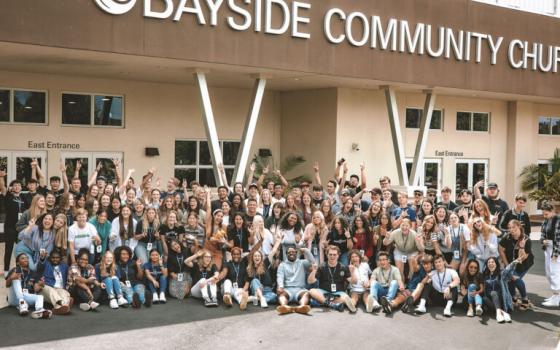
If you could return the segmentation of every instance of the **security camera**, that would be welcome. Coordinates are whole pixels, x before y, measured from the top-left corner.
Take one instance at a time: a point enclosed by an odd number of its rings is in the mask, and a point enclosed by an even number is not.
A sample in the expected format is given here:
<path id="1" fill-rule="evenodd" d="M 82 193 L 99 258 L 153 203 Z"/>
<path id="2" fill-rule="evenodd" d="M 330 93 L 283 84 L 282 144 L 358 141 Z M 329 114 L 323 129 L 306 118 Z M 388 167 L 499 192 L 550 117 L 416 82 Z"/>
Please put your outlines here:
<path id="1" fill-rule="evenodd" d="M 359 151 L 360 149 L 359 144 L 357 143 L 352 143 L 352 150 L 355 151 Z"/>

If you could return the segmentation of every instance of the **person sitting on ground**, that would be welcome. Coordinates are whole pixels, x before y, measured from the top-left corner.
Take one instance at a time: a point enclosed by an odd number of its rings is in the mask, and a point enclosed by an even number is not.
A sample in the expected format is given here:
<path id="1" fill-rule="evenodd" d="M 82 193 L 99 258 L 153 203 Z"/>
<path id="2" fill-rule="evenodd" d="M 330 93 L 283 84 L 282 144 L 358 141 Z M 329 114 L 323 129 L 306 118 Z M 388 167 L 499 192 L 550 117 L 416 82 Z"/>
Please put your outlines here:
<path id="1" fill-rule="evenodd" d="M 369 265 L 367 256 L 363 256 L 361 251 L 354 249 L 350 251 L 349 258 L 351 263 L 355 268 L 354 272 L 357 276 L 357 284 L 350 284 L 350 295 L 353 303 L 356 307 L 358 305 L 360 298 L 366 306 L 369 295 L 369 276 L 371 273 L 371 269 Z"/>
<path id="2" fill-rule="evenodd" d="M 81 248 L 77 255 L 77 262 L 70 267 L 68 274 L 68 284 L 67 289 L 79 304 L 81 310 L 85 311 L 96 310 L 99 305 L 98 301 L 101 294 L 100 283 L 97 281 L 94 267 L 88 263 L 89 259 L 89 249 L 85 248 Z"/>
<path id="3" fill-rule="evenodd" d="M 190 292 L 192 284 L 192 280 L 185 262 L 187 258 L 192 255 L 191 251 L 187 248 L 183 247 L 177 240 L 171 240 L 169 244 L 170 249 L 167 263 L 168 271 L 169 275 L 168 279 L 169 283 L 169 295 L 182 301 Z M 192 241 L 195 241 L 194 236 Z"/>
<path id="4" fill-rule="evenodd" d="M 429 300 L 434 305 L 445 306 L 443 314 L 447 317 L 452 317 L 452 305 L 457 302 L 458 295 L 457 288 L 461 282 L 456 271 L 446 267 L 445 260 L 442 255 L 435 255 L 434 260 L 435 270 L 430 273 L 431 284 L 430 281 L 424 286 L 419 304 L 415 309 L 416 313 L 426 313 L 426 304 Z"/>
<path id="5" fill-rule="evenodd" d="M 433 256 L 429 255 L 417 256 L 418 261 L 416 265 L 417 269 L 413 273 L 407 285 L 407 289 L 398 293 L 395 299 L 390 302 L 390 306 L 393 311 L 395 309 L 402 304 L 401 311 L 405 313 L 412 311 L 415 303 L 420 299 L 423 289 L 429 278 L 428 273 L 433 270 Z"/>
<path id="6" fill-rule="evenodd" d="M 391 301 L 396 297 L 398 291 L 404 291 L 405 287 L 399 270 L 397 267 L 391 265 L 389 261 L 389 255 L 385 252 L 380 252 L 378 255 L 378 267 L 373 272 L 370 279 L 370 294 L 367 301 L 366 312 L 378 311 L 382 307 L 384 313 L 388 314 L 392 313 Z"/>
<path id="7" fill-rule="evenodd" d="M 29 313 L 29 305 L 33 306 L 35 310 L 30 316 L 35 319 L 42 318 L 51 318 L 52 312 L 43 308 L 44 300 L 43 296 L 39 294 L 41 290 L 40 280 L 40 276 L 29 268 L 29 257 L 24 253 L 19 253 L 16 258 L 16 267 L 7 273 L 6 277 L 6 286 L 8 289 L 8 296 L 7 300 L 9 305 L 17 307 L 20 315 L 25 316 Z"/>
<path id="8" fill-rule="evenodd" d="M 222 287 L 223 301 L 226 306 L 233 306 L 233 300 L 238 302 L 241 310 L 246 310 L 248 299 L 248 292 L 244 291 L 243 288 L 246 278 L 247 270 L 247 257 L 242 258 L 243 250 L 239 247 L 235 247 L 231 249 L 232 261 L 228 262 L 225 262 L 219 276 L 219 280 L 223 280 Z"/>
<path id="9" fill-rule="evenodd" d="M 115 249 L 115 254 L 117 261 L 117 275 L 119 279 L 122 292 L 127 301 L 135 308 L 140 308 L 143 303 L 146 307 L 150 307 L 152 302 L 152 293 L 145 293 L 145 287 L 142 282 L 144 278 L 144 272 L 142 268 L 142 261 L 138 259 L 135 261 L 132 260 L 132 250 L 127 246 L 122 246 Z"/>
<path id="10" fill-rule="evenodd" d="M 463 297 L 463 303 L 468 305 L 467 316 L 469 317 L 473 317 L 476 311 L 476 316 L 481 316 L 483 312 L 482 305 L 482 295 L 484 295 L 484 282 L 480 270 L 478 262 L 475 258 L 468 261 L 466 270 L 461 279 L 461 288 L 460 292 Z M 475 310 L 473 312 L 473 305 Z"/>
<path id="11" fill-rule="evenodd" d="M 277 301 L 277 297 L 273 290 L 273 270 L 275 269 L 276 261 L 276 257 L 281 243 L 284 239 L 284 230 L 280 230 L 277 234 L 273 248 L 269 255 L 266 257 L 259 248 L 263 241 L 258 242 L 256 246 L 258 248 L 252 251 L 248 258 L 247 274 L 244 286 L 244 291 L 249 291 L 250 288 L 251 295 L 256 297 L 262 308 L 267 308 L 269 303 L 274 303 Z"/>
<path id="12" fill-rule="evenodd" d="M 53 305 L 53 313 L 57 315 L 69 314 L 73 301 L 69 293 L 66 289 L 68 273 L 68 265 L 62 261 L 61 252 L 55 249 L 51 253 L 48 259 L 44 258 L 39 260 L 37 267 L 37 271 L 44 283 L 41 293 L 45 301 Z"/>
<path id="13" fill-rule="evenodd" d="M 208 307 L 211 306 L 218 306 L 217 293 L 217 284 L 219 276 L 218 269 L 215 264 L 211 252 L 205 249 L 201 249 L 195 254 L 186 259 L 185 263 L 190 269 L 193 286 L 191 289 L 191 296 L 198 299 L 204 299 L 204 305 Z"/>
<path id="14" fill-rule="evenodd" d="M 520 261 L 518 258 L 511 263 L 502 271 L 499 264 L 498 259 L 494 257 L 489 257 L 485 264 L 486 267 L 483 274 L 484 286 L 484 295 L 483 300 L 485 305 L 492 309 L 496 309 L 496 321 L 499 323 L 512 323 L 510 313 L 513 310 L 513 304 L 511 295 L 507 286 L 507 282 L 511 279 L 515 267 Z"/>
<path id="15" fill-rule="evenodd" d="M 153 248 L 149 253 L 149 262 L 144 263 L 143 267 L 148 288 L 152 295 L 152 303 L 157 304 L 162 303 L 166 303 L 166 299 L 165 295 L 167 288 L 167 280 L 168 272 L 167 267 L 163 264 L 161 256 L 157 248 Z"/>
<path id="16" fill-rule="evenodd" d="M 119 280 L 117 276 L 115 259 L 113 253 L 110 251 L 106 251 L 102 258 L 100 263 L 95 266 L 95 270 L 98 281 L 101 283 L 101 287 L 107 294 L 109 300 L 109 304 L 112 309 L 118 309 L 120 305 L 124 307 L 128 306 L 128 302 L 123 296 Z"/>
<path id="17" fill-rule="evenodd" d="M 308 248 L 300 248 L 300 252 L 304 254 L 306 260 L 298 259 L 298 251 L 294 245 L 286 249 L 287 258 L 279 266 L 277 272 L 277 292 L 279 305 L 277 308 L 278 314 L 285 314 L 295 312 L 302 314 L 306 314 L 310 312 L 309 299 L 309 293 L 306 287 L 306 273 L 315 261 L 315 260 Z M 295 307 L 288 306 L 290 302 L 298 303 L 299 307 Z"/>
<path id="18" fill-rule="evenodd" d="M 352 313 L 357 311 L 351 299 L 346 292 L 348 283 L 355 284 L 358 282 L 357 275 L 354 274 L 355 266 L 351 265 L 348 267 L 343 265 L 339 262 L 340 250 L 337 246 L 331 246 L 326 248 L 327 261 L 319 267 L 315 264 L 312 265 L 312 269 L 307 281 L 310 284 L 314 284 L 318 279 L 319 283 L 319 288 L 310 289 L 310 296 L 321 305 L 343 312 L 345 304 Z"/>

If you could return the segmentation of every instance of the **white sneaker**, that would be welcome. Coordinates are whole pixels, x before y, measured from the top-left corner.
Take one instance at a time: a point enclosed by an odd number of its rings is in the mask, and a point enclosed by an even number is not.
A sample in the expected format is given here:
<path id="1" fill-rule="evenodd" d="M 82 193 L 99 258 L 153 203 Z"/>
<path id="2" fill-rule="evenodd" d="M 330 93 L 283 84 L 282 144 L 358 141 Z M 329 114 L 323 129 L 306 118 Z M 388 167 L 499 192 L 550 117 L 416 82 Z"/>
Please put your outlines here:
<path id="1" fill-rule="evenodd" d="M 28 315 L 29 311 L 28 309 L 28 305 L 22 298 L 19 302 L 18 310 L 19 308 L 19 313 L 21 316 L 25 316 Z"/>
<path id="2" fill-rule="evenodd" d="M 344 302 L 347 307 L 350 311 L 351 313 L 355 313 L 356 312 L 356 308 L 352 300 L 349 296 L 347 296 L 344 298 Z"/>
<path id="3" fill-rule="evenodd" d="M 481 305 L 477 305 L 476 308 L 476 314 L 477 316 L 481 316 L 483 314 L 483 310 Z"/>
<path id="4" fill-rule="evenodd" d="M 373 311 L 379 311 L 381 308 L 381 306 L 375 298 L 373 298 Z"/>
<path id="5" fill-rule="evenodd" d="M 446 307 L 443 312 L 443 315 L 446 317 L 452 317 L 453 313 L 452 315 L 451 308 Z"/>
<path id="6" fill-rule="evenodd" d="M 375 301 L 373 297 L 374 296 L 369 295 L 368 298 L 366 306 L 366 310 L 369 314 L 370 313 L 373 311 L 374 301 Z"/>
<path id="7" fill-rule="evenodd" d="M 247 301 L 248 303 L 252 302 L 254 306 L 257 306 L 258 304 L 258 298 L 255 296 L 248 296 Z"/>
<path id="8" fill-rule="evenodd" d="M 267 302 L 264 296 L 260 298 L 260 302 L 261 308 L 267 308 L 268 306 Z"/>
<path id="9" fill-rule="evenodd" d="M 159 297 L 157 293 L 158 292 L 154 292 L 153 294 L 152 301 L 153 304 L 159 304 L 160 300 L 159 301 Z"/>
<path id="10" fill-rule="evenodd" d="M 503 323 L 505 322 L 504 315 L 503 317 L 502 312 L 498 312 L 496 315 L 496 319 L 497 323 Z"/>
<path id="11" fill-rule="evenodd" d="M 43 317 L 43 310 L 37 310 L 39 311 L 35 311 L 31 313 L 31 317 L 34 319 L 39 319 Z"/>
<path id="12" fill-rule="evenodd" d="M 512 322 L 511 317 L 509 313 L 503 312 L 503 316 L 504 320 L 506 323 L 510 323 Z"/>
<path id="13" fill-rule="evenodd" d="M 118 309 L 119 307 L 119 305 L 116 299 L 114 298 L 112 299 L 111 299 L 109 304 L 110 306 L 110 308 L 114 309 Z"/>
<path id="14" fill-rule="evenodd" d="M 165 294 L 164 292 L 160 292 L 159 297 L 160 304 L 161 303 L 166 303 L 166 299 Z"/>
<path id="15" fill-rule="evenodd" d="M 128 302 L 123 296 L 119 296 L 117 300 L 119 306 L 126 305 L 128 304 Z"/>
<path id="16" fill-rule="evenodd" d="M 560 305 L 560 294 L 554 294 L 549 300 L 542 303 L 543 306 L 548 307 L 559 307 Z"/>
<path id="17" fill-rule="evenodd" d="M 469 307 L 467 313 L 467 317 L 474 317 L 474 315 L 473 308 L 471 307 Z"/>
<path id="18" fill-rule="evenodd" d="M 99 305 L 100 304 L 94 301 L 91 301 L 89 304 L 91 310 L 95 310 Z"/>
<path id="19" fill-rule="evenodd" d="M 86 303 L 80 303 L 79 308 L 83 311 L 89 311 L 91 308 L 90 304 Z"/>
<path id="20" fill-rule="evenodd" d="M 415 313 L 418 313 L 422 314 L 426 313 L 426 307 L 422 305 L 418 305 L 415 309 Z"/>

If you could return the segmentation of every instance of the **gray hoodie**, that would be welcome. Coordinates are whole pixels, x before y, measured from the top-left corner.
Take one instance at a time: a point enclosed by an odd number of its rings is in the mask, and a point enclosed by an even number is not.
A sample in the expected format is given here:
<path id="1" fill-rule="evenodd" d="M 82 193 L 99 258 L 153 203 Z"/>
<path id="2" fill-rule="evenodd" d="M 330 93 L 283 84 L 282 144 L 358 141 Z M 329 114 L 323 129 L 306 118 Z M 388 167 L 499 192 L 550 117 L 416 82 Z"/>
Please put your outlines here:
<path id="1" fill-rule="evenodd" d="M 315 262 L 314 258 L 309 249 L 305 248 L 299 249 L 305 254 L 305 260 L 297 259 L 293 263 L 286 259 L 279 265 L 277 272 L 277 284 L 278 288 L 306 288 L 306 272 L 310 269 L 311 264 Z"/>

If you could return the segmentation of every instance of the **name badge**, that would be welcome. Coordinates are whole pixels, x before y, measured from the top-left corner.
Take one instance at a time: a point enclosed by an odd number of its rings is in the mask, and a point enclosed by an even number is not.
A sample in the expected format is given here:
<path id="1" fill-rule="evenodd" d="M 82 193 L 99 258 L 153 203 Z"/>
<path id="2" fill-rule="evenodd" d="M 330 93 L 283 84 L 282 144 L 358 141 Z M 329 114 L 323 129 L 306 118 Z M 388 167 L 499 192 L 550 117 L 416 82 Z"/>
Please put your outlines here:
<path id="1" fill-rule="evenodd" d="M 23 294 L 29 294 L 28 291 L 28 289 L 22 289 Z"/>
<path id="2" fill-rule="evenodd" d="M 147 247 L 148 253 L 152 248 L 152 243 L 147 243 Z"/>
<path id="3" fill-rule="evenodd" d="M 23 214 L 24 213 L 18 213 L 18 222 L 20 220 Z"/>
<path id="4" fill-rule="evenodd" d="M 403 263 L 407 263 L 408 258 L 407 255 L 403 255 L 401 258 L 401 260 Z"/>
<path id="5" fill-rule="evenodd" d="M 40 249 L 40 254 L 43 255 L 46 253 L 46 250 L 43 248 Z"/>
<path id="6" fill-rule="evenodd" d="M 129 246 L 129 240 L 125 240 L 125 244 L 124 242 L 125 246 Z"/>
<path id="7" fill-rule="evenodd" d="M 336 284 L 332 283 L 334 284 L 331 284 L 331 292 L 333 292 L 333 293 L 337 291 L 337 287 Z"/>
<path id="8" fill-rule="evenodd" d="M 238 283 L 236 282 L 237 283 L 233 283 L 233 287 L 234 289 L 238 289 Z"/>
<path id="9" fill-rule="evenodd" d="M 126 279 L 125 284 L 127 288 L 131 288 L 131 283 L 128 279 L 127 281 Z"/>
<path id="10" fill-rule="evenodd" d="M 363 257 L 365 253 L 365 250 L 361 249 L 363 250 L 359 250 L 360 257 L 361 255 Z"/>
<path id="11" fill-rule="evenodd" d="M 101 253 L 102 251 L 102 247 L 103 246 L 100 245 L 96 246 L 96 251 L 97 253 Z"/>
<path id="12" fill-rule="evenodd" d="M 183 282 L 184 279 L 183 274 L 184 273 L 180 273 L 177 275 L 177 279 L 179 282 Z"/>
<path id="13" fill-rule="evenodd" d="M 95 252 L 95 248 L 92 244 L 90 247 L 90 254 L 94 254 Z"/>
<path id="14" fill-rule="evenodd" d="M 454 258 L 455 260 L 459 260 L 460 258 L 460 252 L 457 250 L 455 250 L 454 253 Z"/>
<path id="15" fill-rule="evenodd" d="M 318 249 L 315 245 L 313 248 L 313 255 L 316 256 L 318 255 Z"/>

